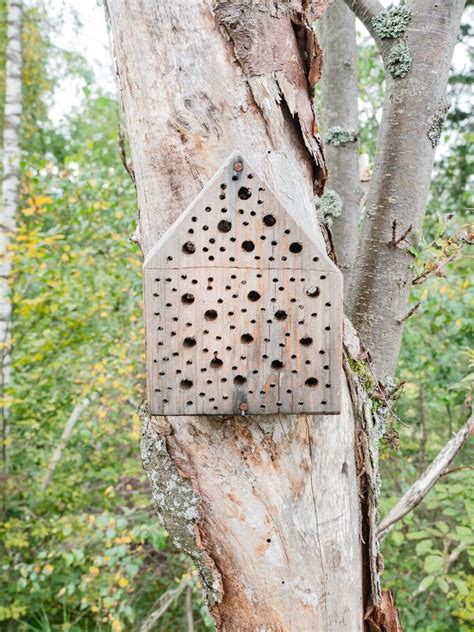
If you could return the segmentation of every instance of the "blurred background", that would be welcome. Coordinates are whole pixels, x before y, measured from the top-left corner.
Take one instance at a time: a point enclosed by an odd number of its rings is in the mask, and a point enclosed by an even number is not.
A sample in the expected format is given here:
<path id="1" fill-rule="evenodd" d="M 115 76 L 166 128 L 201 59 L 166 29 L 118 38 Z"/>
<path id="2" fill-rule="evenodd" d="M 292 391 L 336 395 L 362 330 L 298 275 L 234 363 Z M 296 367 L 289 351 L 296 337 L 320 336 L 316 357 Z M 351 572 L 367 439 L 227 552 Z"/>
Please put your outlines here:
<path id="1" fill-rule="evenodd" d="M 10 247 L 12 259 L 12 380 L 3 402 L 12 426 L 6 448 L 11 464 L 2 492 L 0 514 L 0 629 L 26 631 L 213 630 L 190 562 L 176 550 L 154 513 L 140 459 L 140 425 L 136 410 L 145 395 L 140 251 L 129 239 L 135 228 L 136 206 L 134 187 L 122 162 L 120 110 L 103 7 L 93 0 L 27 0 L 23 22 L 21 199 L 17 230 Z M 449 87 L 451 108 L 438 152 L 423 238 L 415 255 L 418 270 L 435 270 L 424 283 L 414 286 L 412 305 L 420 304 L 415 316 L 407 321 L 398 379 L 406 382 L 381 447 L 382 482 L 381 515 L 385 514 L 466 419 L 472 368 L 469 309 L 472 299 L 469 258 L 459 235 L 473 213 L 467 185 L 472 174 L 472 119 L 469 114 L 469 98 L 472 88 L 472 29 L 466 22 L 457 45 Z M 386 568 L 382 579 L 384 586 L 395 590 L 404 630 L 426 632 L 469 631 L 474 629 L 474 579 L 470 571 L 474 557 L 472 471 L 472 449 L 467 446 L 422 505 L 400 522 L 383 543 Z M 382 105 L 384 73 L 374 45 L 361 26 L 358 37 L 362 177 L 370 178 Z M 5 91 L 6 1 L 0 0 L 0 101 L 3 113 Z M 153 622 L 149 615 L 158 611 L 160 616 Z"/>

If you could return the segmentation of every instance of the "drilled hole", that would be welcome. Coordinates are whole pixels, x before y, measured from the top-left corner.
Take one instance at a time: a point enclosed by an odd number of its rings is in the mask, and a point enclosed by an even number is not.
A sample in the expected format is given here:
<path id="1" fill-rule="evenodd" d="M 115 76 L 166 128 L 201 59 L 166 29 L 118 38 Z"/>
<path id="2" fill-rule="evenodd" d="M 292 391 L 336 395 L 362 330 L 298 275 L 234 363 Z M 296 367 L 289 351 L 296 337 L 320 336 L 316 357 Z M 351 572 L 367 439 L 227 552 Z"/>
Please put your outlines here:
<path id="1" fill-rule="evenodd" d="M 301 243 L 297 242 L 294 242 L 290 244 L 289 249 L 293 254 L 297 254 L 301 252 L 303 249 L 303 247 Z"/>
<path id="2" fill-rule="evenodd" d="M 287 317 L 287 313 L 283 310 L 277 310 L 275 313 L 275 319 L 279 321 L 282 321 L 286 319 Z"/>
<path id="3" fill-rule="evenodd" d="M 250 301 L 254 302 L 258 301 L 261 297 L 261 296 L 258 291 L 253 290 L 249 292 L 247 296 Z"/>
<path id="4" fill-rule="evenodd" d="M 308 297 L 315 297 L 319 296 L 320 292 L 320 288 L 314 286 L 307 289 L 306 293 Z"/>
<path id="5" fill-rule="evenodd" d="M 217 313 L 216 311 L 211 309 L 212 310 L 207 310 L 204 315 L 205 319 L 209 321 L 213 321 L 217 319 Z"/>
<path id="6" fill-rule="evenodd" d="M 302 346 L 309 346 L 313 343 L 313 339 L 312 338 L 308 336 L 304 336 L 304 337 L 299 340 L 301 341 L 299 341 Z"/>
<path id="7" fill-rule="evenodd" d="M 234 377 L 234 383 L 238 385 L 242 385 L 246 383 L 247 381 L 247 380 L 244 376 L 240 375 L 238 375 Z"/>
<path id="8" fill-rule="evenodd" d="M 238 197 L 243 200 L 246 200 L 250 198 L 252 194 L 250 189 L 246 187 L 241 187 L 238 192 Z"/>
<path id="9" fill-rule="evenodd" d="M 213 368 L 221 368 L 223 365 L 223 361 L 220 359 L 216 357 L 215 357 L 211 360 L 210 365 Z"/>
<path id="10" fill-rule="evenodd" d="M 305 384 L 306 386 L 314 388 L 315 387 L 318 385 L 318 381 L 317 378 L 313 377 L 306 379 Z"/>
<path id="11" fill-rule="evenodd" d="M 284 365 L 282 361 L 278 360 L 273 360 L 271 364 L 272 369 L 279 371 L 283 369 Z"/>
<path id="12" fill-rule="evenodd" d="M 226 220 L 220 220 L 218 224 L 218 230 L 221 232 L 226 233 L 230 231 L 232 227 L 232 223 L 230 221 Z"/>
<path id="13" fill-rule="evenodd" d="M 190 348 L 195 346 L 196 345 L 196 341 L 194 337 L 186 337 L 183 342 L 184 347 Z"/>
<path id="14" fill-rule="evenodd" d="M 188 255 L 192 255 L 195 251 L 196 253 L 196 247 L 193 243 L 192 241 L 187 241 L 187 242 L 183 244 L 183 248 L 181 249 Z"/>
<path id="15" fill-rule="evenodd" d="M 247 344 L 251 343 L 254 339 L 252 335 L 250 333 L 246 333 L 241 336 L 241 342 Z"/>
<path id="16" fill-rule="evenodd" d="M 182 295 L 181 299 L 182 303 L 187 304 L 191 304 L 193 303 L 195 299 L 193 295 L 189 293 L 186 293 Z"/>
<path id="17" fill-rule="evenodd" d="M 180 385 L 182 389 L 188 390 L 192 388 L 193 384 L 193 382 L 192 381 L 188 379 L 183 379 L 185 380 L 181 380 Z"/>
<path id="18" fill-rule="evenodd" d="M 242 243 L 242 249 L 246 252 L 252 252 L 255 248 L 255 243 L 249 240 L 247 240 Z"/>

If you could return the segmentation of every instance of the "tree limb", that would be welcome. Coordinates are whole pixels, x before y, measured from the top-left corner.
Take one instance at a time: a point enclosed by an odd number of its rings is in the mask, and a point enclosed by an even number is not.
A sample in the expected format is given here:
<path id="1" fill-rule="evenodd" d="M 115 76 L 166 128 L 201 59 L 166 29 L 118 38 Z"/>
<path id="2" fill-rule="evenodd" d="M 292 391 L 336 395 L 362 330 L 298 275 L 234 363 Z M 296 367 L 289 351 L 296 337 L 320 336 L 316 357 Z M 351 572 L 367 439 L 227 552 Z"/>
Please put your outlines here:
<path id="1" fill-rule="evenodd" d="M 380 39 L 373 27 L 372 18 L 379 13 L 384 10 L 384 7 L 379 0 L 344 0 L 347 5 L 354 13 L 358 19 L 362 22 L 376 42 L 379 47 L 380 45 Z"/>
<path id="2" fill-rule="evenodd" d="M 469 437 L 474 428 L 474 416 L 472 412 L 470 417 L 467 421 L 439 453 L 432 463 L 428 467 L 420 477 L 389 512 L 387 516 L 383 519 L 379 527 L 378 532 L 379 539 L 383 540 L 397 522 L 420 504 L 457 455 Z"/>
<path id="3" fill-rule="evenodd" d="M 46 472 L 41 484 L 41 488 L 44 492 L 51 482 L 55 470 L 65 448 L 67 443 L 71 436 L 80 416 L 97 397 L 98 396 L 95 392 L 91 397 L 82 399 L 74 408 L 66 423 L 60 440 L 53 452 Z"/>
<path id="4" fill-rule="evenodd" d="M 151 632 L 158 620 L 176 599 L 190 583 L 194 576 L 186 574 L 182 579 L 178 586 L 167 591 L 160 597 L 150 613 L 147 616 L 140 628 L 140 632 Z"/>

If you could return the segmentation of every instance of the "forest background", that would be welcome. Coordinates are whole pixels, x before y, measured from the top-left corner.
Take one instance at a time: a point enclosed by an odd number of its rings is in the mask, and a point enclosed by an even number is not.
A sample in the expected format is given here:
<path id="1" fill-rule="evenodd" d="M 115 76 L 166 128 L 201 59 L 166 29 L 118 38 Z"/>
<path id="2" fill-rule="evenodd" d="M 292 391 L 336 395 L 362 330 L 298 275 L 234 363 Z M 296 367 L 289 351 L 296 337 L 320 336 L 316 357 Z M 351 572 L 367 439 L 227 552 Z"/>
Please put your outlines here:
<path id="1" fill-rule="evenodd" d="M 3 404 L 9 411 L 12 427 L 7 447 L 13 467 L 2 492 L 0 515 L 0 630 L 140 630 L 152 611 L 163 610 L 154 630 L 212 630 L 191 563 L 178 552 L 155 516 L 140 459 L 140 424 L 136 410 L 144 395 L 143 337 L 140 252 L 129 239 L 135 227 L 136 203 L 134 187 L 122 163 L 120 109 L 111 87 L 114 81 L 112 64 L 108 78 L 98 77 L 86 56 L 59 44 L 63 28 L 74 29 L 78 40 L 86 43 L 91 36 L 70 4 L 58 12 L 39 0 L 30 0 L 24 13 L 24 33 L 21 208 L 11 252 L 13 258 L 12 385 Z M 428 268 L 438 271 L 413 288 L 411 303 L 420 306 L 406 324 L 398 377 L 405 384 L 381 446 L 382 494 L 380 513 L 385 514 L 468 417 L 473 353 L 470 349 L 472 290 L 470 259 L 460 237 L 473 212 L 468 186 L 472 173 L 472 119 L 469 115 L 469 93 L 472 86 L 472 30 L 466 19 L 461 32 L 449 85 L 451 107 L 438 150 L 429 206 L 415 262 L 420 273 Z M 470 571 L 474 557 L 472 474 L 472 449 L 468 445 L 422 504 L 395 527 L 383 543 L 385 587 L 394 589 L 405 629 L 424 632 L 469 631 L 474 627 L 474 580 Z M 373 43 L 361 27 L 358 37 L 360 148 L 364 179 L 369 178 L 374 156 L 383 95 L 384 71 Z M 0 2 L 0 102 L 3 110 L 5 70 L 6 2 Z M 77 415 L 74 430 L 51 473 L 51 459 L 70 416 Z M 62 116 L 58 115 L 58 102 L 71 82 L 82 87 Z"/>

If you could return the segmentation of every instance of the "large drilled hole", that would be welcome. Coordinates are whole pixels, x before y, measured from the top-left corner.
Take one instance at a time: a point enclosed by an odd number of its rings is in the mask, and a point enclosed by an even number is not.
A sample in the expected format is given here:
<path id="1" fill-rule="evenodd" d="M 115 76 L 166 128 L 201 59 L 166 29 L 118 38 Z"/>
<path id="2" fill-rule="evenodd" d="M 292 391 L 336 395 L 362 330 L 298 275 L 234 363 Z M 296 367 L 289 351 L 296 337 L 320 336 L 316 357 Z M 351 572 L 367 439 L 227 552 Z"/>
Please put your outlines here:
<path id="1" fill-rule="evenodd" d="M 189 241 L 188 241 L 184 243 L 182 247 L 182 251 L 187 254 L 192 254 L 195 252 L 196 248 L 195 244 L 193 242 Z"/>
<path id="2" fill-rule="evenodd" d="M 306 292 L 307 296 L 311 297 L 315 297 L 319 296 L 320 292 L 320 289 L 317 287 L 313 286 L 309 288 L 308 288 Z"/>
<path id="3" fill-rule="evenodd" d="M 182 389 L 188 390 L 192 388 L 193 384 L 193 382 L 192 381 L 188 379 L 183 379 L 185 380 L 181 380 L 180 385 Z"/>
<path id="4" fill-rule="evenodd" d="M 287 317 L 287 313 L 283 310 L 277 310 L 275 313 L 275 319 L 279 321 L 282 321 L 286 319 Z"/>
<path id="5" fill-rule="evenodd" d="M 255 302 L 259 300 L 261 296 L 258 291 L 253 290 L 249 292 L 247 296 L 250 301 Z"/>
<path id="6" fill-rule="evenodd" d="M 191 304 L 193 303 L 195 299 L 193 295 L 190 293 L 186 293 L 182 295 L 181 299 L 182 303 L 187 304 Z"/>
<path id="7" fill-rule="evenodd" d="M 294 253 L 295 254 L 300 253 L 303 249 L 303 247 L 301 243 L 297 242 L 294 242 L 290 244 L 289 248 L 290 252 Z"/>
<path id="8" fill-rule="evenodd" d="M 247 380 L 244 376 L 240 375 L 236 375 L 233 380 L 235 384 L 240 385 L 246 384 Z"/>
<path id="9" fill-rule="evenodd" d="M 246 333 L 241 336 L 241 342 L 247 344 L 251 343 L 254 339 L 252 335 L 250 333 Z"/>
<path id="10" fill-rule="evenodd" d="M 272 369 L 279 371 L 283 369 L 284 365 L 282 361 L 278 360 L 273 360 L 271 364 Z"/>
<path id="11" fill-rule="evenodd" d="M 275 216 L 271 214 L 268 214 L 263 217 L 263 222 L 265 226 L 270 227 L 274 226 L 276 224 L 276 220 Z"/>
<path id="12" fill-rule="evenodd" d="M 215 357 L 211 360 L 210 365 L 211 367 L 217 369 L 222 367 L 223 365 L 223 361 L 217 357 Z"/>
<path id="13" fill-rule="evenodd" d="M 241 187 L 238 192 L 238 197 L 243 200 L 246 200 L 250 198 L 252 194 L 250 189 L 246 187 Z"/>
<path id="14" fill-rule="evenodd" d="M 196 341 L 194 337 L 186 337 L 183 342 L 184 347 L 190 348 L 195 346 L 196 345 Z"/>
<path id="15" fill-rule="evenodd" d="M 318 385 L 318 381 L 317 378 L 313 377 L 309 377 L 305 382 L 305 385 L 313 388 L 317 386 Z"/>
<path id="16" fill-rule="evenodd" d="M 217 314 L 216 310 L 212 310 L 211 308 L 211 310 L 207 310 L 204 315 L 205 319 L 209 321 L 213 321 L 217 319 Z"/>
<path id="17" fill-rule="evenodd" d="M 308 336 L 304 336 L 299 341 L 302 346 L 309 346 L 313 343 L 313 339 L 312 338 Z"/>
<path id="18" fill-rule="evenodd" d="M 219 231 L 225 233 L 229 232 L 230 231 L 232 227 L 232 223 L 230 221 L 226 220 L 220 220 L 217 226 Z"/>
<path id="19" fill-rule="evenodd" d="M 252 252 L 255 248 L 255 243 L 249 240 L 247 240 L 242 243 L 242 249 L 246 252 Z"/>

